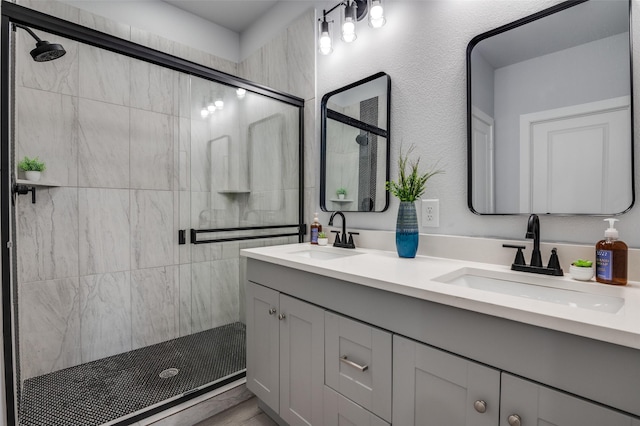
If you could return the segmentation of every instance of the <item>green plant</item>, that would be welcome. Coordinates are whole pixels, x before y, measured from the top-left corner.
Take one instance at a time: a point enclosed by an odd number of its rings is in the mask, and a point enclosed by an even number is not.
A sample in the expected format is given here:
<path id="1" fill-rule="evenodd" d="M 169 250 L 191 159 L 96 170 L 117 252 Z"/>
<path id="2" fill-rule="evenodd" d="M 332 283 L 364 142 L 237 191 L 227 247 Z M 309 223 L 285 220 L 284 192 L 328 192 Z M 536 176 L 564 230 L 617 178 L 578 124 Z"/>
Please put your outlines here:
<path id="1" fill-rule="evenodd" d="M 571 264 L 578 267 L 591 267 L 593 263 L 592 261 L 588 260 L 578 259 Z"/>
<path id="2" fill-rule="evenodd" d="M 45 163 L 39 160 L 38 157 L 31 159 L 26 156 L 18 164 L 19 168 L 24 171 L 36 171 L 43 172 L 46 168 Z"/>
<path id="3" fill-rule="evenodd" d="M 319 232 L 318 234 L 318 238 L 327 238 L 327 234 L 324 232 Z"/>
<path id="4" fill-rule="evenodd" d="M 344 187 L 343 187 L 341 187 L 337 189 L 336 192 L 337 195 L 345 195 L 346 197 L 347 191 Z"/>
<path id="5" fill-rule="evenodd" d="M 421 175 L 418 170 L 420 161 L 420 157 L 413 161 L 409 159 L 410 155 L 416 146 L 411 146 L 406 153 L 406 155 L 403 155 L 401 146 L 398 162 L 399 169 L 397 182 L 391 181 L 387 181 L 385 186 L 388 191 L 402 201 L 408 201 L 412 202 L 419 198 L 425 191 L 427 181 L 432 177 L 445 171 L 434 167 L 430 170 Z M 410 165 L 410 170 L 407 174 L 407 166 Z"/>

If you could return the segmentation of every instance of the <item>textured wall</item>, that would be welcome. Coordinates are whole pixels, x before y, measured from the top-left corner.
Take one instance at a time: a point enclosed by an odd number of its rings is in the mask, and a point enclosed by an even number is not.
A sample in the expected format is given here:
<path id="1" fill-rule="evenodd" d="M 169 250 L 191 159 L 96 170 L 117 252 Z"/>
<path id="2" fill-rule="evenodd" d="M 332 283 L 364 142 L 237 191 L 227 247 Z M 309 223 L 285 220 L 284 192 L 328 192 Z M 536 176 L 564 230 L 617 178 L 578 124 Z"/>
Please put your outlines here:
<path id="1" fill-rule="evenodd" d="M 516 239 L 524 238 L 527 216 L 476 216 L 467 208 L 466 119 L 466 48 L 469 41 L 476 35 L 536 12 L 560 2 L 555 0 L 494 1 L 435 0 L 431 1 L 388 1 L 386 11 L 387 25 L 377 31 L 360 24 L 357 41 L 349 45 L 342 43 L 337 35 L 334 39 L 335 52 L 328 56 L 317 55 L 318 96 L 379 71 L 386 71 L 392 79 L 391 123 L 392 139 L 392 177 L 397 176 L 396 160 L 399 146 L 415 144 L 424 164 L 429 165 L 439 160 L 446 173 L 430 180 L 424 198 L 440 198 L 440 228 L 423 228 L 422 232 L 475 236 L 488 236 Z M 605 225 L 600 217 L 541 217 L 541 238 L 545 241 L 564 241 L 590 244 L 602 238 Z M 391 209 L 381 214 L 351 213 L 347 215 L 349 227 L 394 230 L 398 200 L 392 197 Z M 634 247 L 640 247 L 639 207 L 620 217 L 619 229 L 622 238 Z M 638 54 L 640 23 L 636 9 L 640 3 L 634 0 L 634 79 L 637 92 L 640 73 L 640 58 Z M 638 179 L 638 150 L 636 150 L 636 183 Z M 323 214 L 320 222 L 326 223 L 329 215 Z M 640 138 L 636 129 L 636 141 Z"/>

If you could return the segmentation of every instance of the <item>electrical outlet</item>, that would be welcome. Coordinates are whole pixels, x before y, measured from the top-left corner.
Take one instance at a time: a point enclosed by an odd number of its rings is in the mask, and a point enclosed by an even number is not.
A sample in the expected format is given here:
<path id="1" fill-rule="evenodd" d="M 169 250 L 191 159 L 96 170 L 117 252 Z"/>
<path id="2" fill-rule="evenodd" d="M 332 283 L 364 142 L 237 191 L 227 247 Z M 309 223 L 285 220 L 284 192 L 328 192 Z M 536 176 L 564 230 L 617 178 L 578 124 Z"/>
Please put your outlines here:
<path id="1" fill-rule="evenodd" d="M 422 227 L 439 227 L 439 199 L 428 199 L 426 200 L 422 200 Z"/>

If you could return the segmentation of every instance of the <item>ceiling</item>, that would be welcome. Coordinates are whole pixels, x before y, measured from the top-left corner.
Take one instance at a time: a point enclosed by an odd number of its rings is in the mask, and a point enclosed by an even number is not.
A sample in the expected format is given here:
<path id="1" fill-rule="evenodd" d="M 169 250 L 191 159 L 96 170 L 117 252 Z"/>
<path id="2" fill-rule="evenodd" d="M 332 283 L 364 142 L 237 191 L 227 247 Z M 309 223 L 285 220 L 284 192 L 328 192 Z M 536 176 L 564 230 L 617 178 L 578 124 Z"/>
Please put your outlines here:
<path id="1" fill-rule="evenodd" d="M 278 0 L 162 0 L 165 2 L 185 11 L 193 14 L 237 33 L 241 33 L 248 28 L 260 17 L 276 4 Z"/>

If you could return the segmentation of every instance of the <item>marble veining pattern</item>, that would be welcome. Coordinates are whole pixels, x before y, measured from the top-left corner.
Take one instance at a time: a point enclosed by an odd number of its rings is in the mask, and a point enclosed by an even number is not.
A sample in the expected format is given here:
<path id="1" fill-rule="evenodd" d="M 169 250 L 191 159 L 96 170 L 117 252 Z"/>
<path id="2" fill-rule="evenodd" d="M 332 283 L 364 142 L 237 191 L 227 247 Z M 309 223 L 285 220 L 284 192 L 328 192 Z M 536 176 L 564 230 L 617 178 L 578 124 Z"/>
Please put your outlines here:
<path id="1" fill-rule="evenodd" d="M 174 71 L 167 68 L 139 60 L 132 60 L 131 65 L 131 107 L 167 114 L 173 114 L 173 83 Z"/>
<path id="2" fill-rule="evenodd" d="M 22 303 L 20 314 L 20 323 L 21 377 L 25 379 L 81 363 L 80 342 L 80 324 L 78 292 L 78 278 L 64 278 L 66 279 L 44 281 L 25 284 L 20 289 L 20 296 Z"/>
<path id="3" fill-rule="evenodd" d="M 129 188 L 129 109 L 125 107 L 81 98 L 79 112 L 79 130 L 78 177 L 79 185 L 85 187 L 96 187 Z"/>
<path id="4" fill-rule="evenodd" d="M 138 269 L 162 266 L 173 264 L 173 245 L 178 238 L 174 238 L 173 211 L 173 193 L 169 191 L 159 191 L 137 190 L 131 192 L 131 230 L 132 252 L 131 265 L 132 269 Z"/>
<path id="5" fill-rule="evenodd" d="M 82 362 L 84 363 L 131 350 L 131 309 L 130 286 L 130 271 L 93 275 L 80 277 L 79 293 L 80 297 L 80 313 L 82 352 Z"/>
<path id="6" fill-rule="evenodd" d="M 79 225 L 80 235 L 79 242 L 80 264 L 80 275 L 87 275 L 110 272 L 131 270 L 130 245 L 130 209 L 129 190 L 79 188 Z"/>
<path id="7" fill-rule="evenodd" d="M 129 105 L 130 97 L 130 59 L 126 56 L 94 47 L 82 44 L 79 50 L 80 63 L 79 74 L 79 93 L 81 97 L 127 106 Z"/>
<path id="8" fill-rule="evenodd" d="M 78 251 L 78 197 L 76 188 L 53 188 L 46 190 L 38 190 L 37 195 L 37 204 L 32 204 L 30 194 L 17 197 L 16 217 L 17 229 L 17 237 L 16 246 L 18 261 L 18 278 L 21 283 L 56 279 L 77 276 L 79 258 Z"/>
<path id="9" fill-rule="evenodd" d="M 131 109 L 131 128 L 130 151 L 131 177 L 131 188 L 141 189 L 171 190 L 173 181 L 174 148 L 173 129 L 173 121 L 171 116 L 137 109 Z"/>
<path id="10" fill-rule="evenodd" d="M 21 159 L 25 156 L 36 157 L 45 162 L 47 167 L 43 174 L 43 178 L 67 186 L 75 186 L 77 182 L 77 168 L 75 167 L 77 159 L 77 117 L 78 99 L 70 96 L 39 90 L 18 87 L 15 92 L 19 100 L 16 104 L 16 113 L 17 159 Z M 37 119 L 37 125 L 33 124 Z"/>
<path id="11" fill-rule="evenodd" d="M 132 350 L 164 341 L 177 337 L 175 310 L 174 304 L 176 303 L 175 281 L 178 277 L 178 269 L 176 265 L 156 268 L 133 270 L 131 274 L 132 335 Z"/>
<path id="12" fill-rule="evenodd" d="M 209 261 L 205 262 L 192 263 L 192 267 L 191 302 L 192 332 L 199 332 L 211 328 L 211 292 L 212 270 L 212 263 Z"/>
<path id="13" fill-rule="evenodd" d="M 239 303 L 238 281 L 239 279 L 239 262 L 237 258 L 236 259 L 218 260 L 212 262 L 212 273 L 211 288 L 210 292 L 211 296 L 211 317 L 212 323 L 211 327 L 215 327 L 226 324 L 238 321 Z"/>

